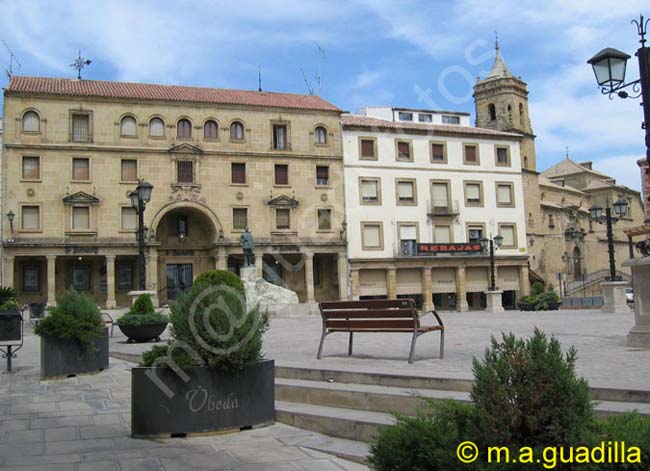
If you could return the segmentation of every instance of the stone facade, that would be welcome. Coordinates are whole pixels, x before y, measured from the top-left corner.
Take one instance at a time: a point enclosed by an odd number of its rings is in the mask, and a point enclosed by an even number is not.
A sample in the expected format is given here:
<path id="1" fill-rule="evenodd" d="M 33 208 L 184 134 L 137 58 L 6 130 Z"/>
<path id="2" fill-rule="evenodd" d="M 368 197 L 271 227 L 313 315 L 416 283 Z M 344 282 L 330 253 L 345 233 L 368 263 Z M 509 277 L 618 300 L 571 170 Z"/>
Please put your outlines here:
<path id="1" fill-rule="evenodd" d="M 3 227 L 5 283 L 15 287 L 21 300 L 53 303 L 56 292 L 72 286 L 85 290 L 104 306 L 128 305 L 127 292 L 137 287 L 137 246 L 134 232 L 135 220 L 128 195 L 136 186 L 138 177 L 155 186 L 144 216 L 147 233 L 146 267 L 147 289 L 156 290 L 164 303 L 200 273 L 212 268 L 239 270 L 243 260 L 239 237 L 246 223 L 256 238 L 256 264 L 259 274 L 298 293 L 301 302 L 336 299 L 347 295 L 347 270 L 342 230 L 344 218 L 342 184 L 343 174 L 339 110 L 316 97 L 294 95 L 171 87 L 55 79 L 34 79 L 15 77 L 4 92 L 5 135 L 2 194 L 5 212 L 11 210 L 16 214 L 13 230 Z M 149 95 L 180 89 L 182 98 L 163 99 Z M 241 136 L 230 128 L 234 122 L 241 122 Z M 186 101 L 182 97 L 197 95 L 197 101 Z M 88 94 L 84 87 L 94 87 L 99 91 Z M 74 90 L 59 93 L 58 86 Z M 119 95 L 126 89 L 134 96 Z"/>

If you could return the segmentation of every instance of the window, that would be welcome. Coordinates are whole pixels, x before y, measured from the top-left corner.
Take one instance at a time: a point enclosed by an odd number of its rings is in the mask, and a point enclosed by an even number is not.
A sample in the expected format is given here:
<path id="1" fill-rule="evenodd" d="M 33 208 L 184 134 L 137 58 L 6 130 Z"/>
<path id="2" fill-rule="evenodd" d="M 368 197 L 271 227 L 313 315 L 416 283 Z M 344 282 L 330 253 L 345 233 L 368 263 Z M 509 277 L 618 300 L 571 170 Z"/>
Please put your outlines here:
<path id="1" fill-rule="evenodd" d="M 87 206 L 76 206 L 72 208 L 72 230 L 88 230 L 90 227 L 90 208 Z"/>
<path id="2" fill-rule="evenodd" d="M 244 128 L 242 123 L 238 121 L 234 121 L 230 126 L 230 140 L 233 141 L 243 141 L 244 139 Z"/>
<path id="3" fill-rule="evenodd" d="M 448 225 L 436 225 L 434 228 L 434 243 L 452 243 L 451 234 L 451 227 Z"/>
<path id="4" fill-rule="evenodd" d="M 22 291 L 27 292 L 40 292 L 40 272 L 41 266 L 38 264 L 31 264 L 29 263 L 22 266 Z"/>
<path id="5" fill-rule="evenodd" d="M 480 242 L 484 237 L 484 230 L 483 226 L 476 225 L 474 226 L 470 225 L 472 226 L 468 226 L 468 242 L 473 243 Z"/>
<path id="6" fill-rule="evenodd" d="M 177 183 L 194 183 L 193 172 L 193 161 L 185 160 L 177 160 L 176 164 L 177 170 Z"/>
<path id="7" fill-rule="evenodd" d="M 290 209 L 286 208 L 276 208 L 276 229 L 282 230 L 290 228 Z"/>
<path id="8" fill-rule="evenodd" d="M 431 162 L 436 163 L 446 163 L 447 160 L 445 144 L 440 142 L 431 142 L 431 148 L 430 146 L 431 154 Z"/>
<path id="9" fill-rule="evenodd" d="M 90 160 L 87 158 L 72 158 L 72 181 L 90 181 Z"/>
<path id="10" fill-rule="evenodd" d="M 520 103 L 519 106 L 519 113 L 520 123 L 523 128 L 525 125 L 524 107 L 522 103 Z"/>
<path id="11" fill-rule="evenodd" d="M 370 160 L 377 160 L 375 144 L 377 142 L 373 139 L 365 139 L 361 138 L 360 141 L 360 158 Z"/>
<path id="12" fill-rule="evenodd" d="M 218 125 L 216 121 L 214 120 L 209 120 L 205 122 L 204 127 L 204 139 L 209 139 L 214 140 L 218 139 Z"/>
<path id="13" fill-rule="evenodd" d="M 180 239 L 181 238 L 187 237 L 188 233 L 188 219 L 186 215 L 179 215 L 177 218 L 177 235 Z"/>
<path id="14" fill-rule="evenodd" d="M 449 184 L 446 182 L 432 182 L 432 207 L 435 213 L 437 209 L 439 212 L 443 210 L 446 211 L 449 207 Z"/>
<path id="15" fill-rule="evenodd" d="M 464 147 L 464 164 L 477 165 L 479 164 L 478 147 L 476 144 L 466 144 L 462 147 Z"/>
<path id="16" fill-rule="evenodd" d="M 413 113 L 407 112 L 399 112 L 398 116 L 400 121 L 412 121 L 413 119 Z"/>
<path id="17" fill-rule="evenodd" d="M 273 131 L 273 149 L 280 150 L 284 150 L 288 148 L 287 137 L 287 125 L 274 124 L 272 127 Z"/>
<path id="18" fill-rule="evenodd" d="M 24 156 L 22 159 L 22 180 L 40 180 L 40 157 L 30 156 Z"/>
<path id="19" fill-rule="evenodd" d="M 29 231 L 36 231 L 40 230 L 40 206 L 35 206 L 27 205 L 21 207 L 21 226 L 22 230 Z"/>
<path id="20" fill-rule="evenodd" d="M 162 119 L 157 117 L 155 117 L 150 120 L 149 125 L 149 136 L 153 138 L 163 138 L 165 135 L 165 127 L 164 123 Z"/>
<path id="21" fill-rule="evenodd" d="M 120 129 L 120 133 L 122 137 L 137 137 L 137 124 L 135 118 L 130 116 L 126 116 L 121 120 Z"/>
<path id="22" fill-rule="evenodd" d="M 398 231 L 400 247 L 400 251 L 401 255 L 408 255 L 412 256 L 416 255 L 417 249 L 416 250 L 417 242 L 417 224 L 410 224 L 398 223 Z"/>
<path id="23" fill-rule="evenodd" d="M 517 244 L 516 243 L 516 230 L 514 224 L 499 224 L 499 235 L 503 236 L 502 248 L 515 248 Z"/>
<path id="24" fill-rule="evenodd" d="M 497 117 L 496 112 L 496 108 L 494 104 L 490 103 L 489 105 L 488 103 L 488 112 L 490 121 L 496 121 Z"/>
<path id="25" fill-rule="evenodd" d="M 72 142 L 90 142 L 90 117 L 88 114 L 74 113 L 72 116 Z"/>
<path id="26" fill-rule="evenodd" d="M 412 205 L 417 203 L 416 190 L 416 184 L 415 180 L 396 180 L 397 192 L 397 205 Z"/>
<path id="27" fill-rule="evenodd" d="M 509 147 L 505 147 L 498 146 L 496 149 L 496 166 L 510 166 L 510 162 Z"/>
<path id="28" fill-rule="evenodd" d="M 318 223 L 318 230 L 327 231 L 331 230 L 331 209 L 317 209 Z"/>
<path id="29" fill-rule="evenodd" d="M 513 194 L 513 187 L 512 183 L 497 183 L 496 187 L 497 193 L 497 207 L 514 207 Z"/>
<path id="30" fill-rule="evenodd" d="M 381 250 L 383 247 L 382 223 L 361 223 L 362 227 L 362 248 L 372 250 Z"/>
<path id="31" fill-rule="evenodd" d="M 548 226 L 549 228 L 553 228 L 555 227 L 554 223 L 554 219 L 552 214 L 549 214 L 548 217 Z M 591 220 L 590 223 L 591 224 Z M 591 225 L 590 226 L 591 229 Z"/>
<path id="32" fill-rule="evenodd" d="M 403 160 L 410 161 L 412 160 L 411 149 L 411 143 L 408 141 L 397 141 L 397 160 Z"/>
<path id="33" fill-rule="evenodd" d="M 191 139 L 192 125 L 188 119 L 180 119 L 177 124 L 177 137 L 181 139 Z"/>
<path id="34" fill-rule="evenodd" d="M 246 184 L 246 163 L 231 163 L 231 184 Z"/>
<path id="35" fill-rule="evenodd" d="M 327 143 L 327 132 L 326 128 L 322 126 L 318 126 L 315 130 L 314 135 L 314 141 L 316 145 L 326 145 Z"/>
<path id="36" fill-rule="evenodd" d="M 482 206 L 482 184 L 479 182 L 465 182 L 465 197 L 467 206 Z"/>
<path id="37" fill-rule="evenodd" d="M 460 118 L 457 116 L 443 115 L 442 118 L 442 123 L 445 124 L 456 124 L 454 125 L 460 124 Z"/>
<path id="38" fill-rule="evenodd" d="M 247 208 L 233 208 L 233 230 L 244 230 L 247 225 Z"/>
<path id="39" fill-rule="evenodd" d="M 121 207 L 121 229 L 126 231 L 135 230 L 138 225 L 138 218 L 136 209 L 131 207 Z"/>
<path id="40" fill-rule="evenodd" d="M 418 118 L 419 122 L 424 123 L 431 123 L 432 121 L 432 115 L 430 114 L 426 114 L 420 113 L 418 116 Z"/>
<path id="41" fill-rule="evenodd" d="M 121 182 L 137 182 L 137 160 L 133 159 L 121 159 Z"/>
<path id="42" fill-rule="evenodd" d="M 319 186 L 327 186 L 329 183 L 329 167 L 327 166 L 316 166 L 316 184 Z"/>
<path id="43" fill-rule="evenodd" d="M 117 265 L 117 286 L 118 290 L 129 290 L 133 289 L 134 285 L 134 265 L 131 263 L 121 263 Z"/>
<path id="44" fill-rule="evenodd" d="M 90 265 L 84 264 L 76 264 L 71 267 L 71 274 L 70 272 L 71 280 L 71 286 L 74 290 L 79 291 L 90 291 L 91 287 L 91 269 Z"/>
<path id="45" fill-rule="evenodd" d="M 380 179 L 371 178 L 360 178 L 360 186 L 361 204 L 381 204 L 380 185 Z"/>
<path id="46" fill-rule="evenodd" d="M 288 168 L 288 164 L 276 164 L 274 168 L 274 177 L 275 185 L 289 185 Z"/>
<path id="47" fill-rule="evenodd" d="M 40 118 L 38 114 L 34 111 L 28 111 L 24 113 L 22 120 L 22 132 L 31 132 L 36 133 L 40 132 Z"/>

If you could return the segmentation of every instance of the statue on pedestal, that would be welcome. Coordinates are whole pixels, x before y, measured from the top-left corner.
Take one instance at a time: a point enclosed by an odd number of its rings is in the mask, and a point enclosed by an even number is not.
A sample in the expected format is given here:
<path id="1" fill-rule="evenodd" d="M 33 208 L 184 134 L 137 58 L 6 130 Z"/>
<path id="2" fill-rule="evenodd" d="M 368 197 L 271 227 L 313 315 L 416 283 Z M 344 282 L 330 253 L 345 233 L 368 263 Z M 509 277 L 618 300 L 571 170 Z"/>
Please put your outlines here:
<path id="1" fill-rule="evenodd" d="M 243 233 L 240 236 L 240 242 L 242 246 L 244 254 L 244 266 L 254 266 L 255 261 L 253 252 L 254 246 L 254 240 L 248 226 L 246 226 Z"/>

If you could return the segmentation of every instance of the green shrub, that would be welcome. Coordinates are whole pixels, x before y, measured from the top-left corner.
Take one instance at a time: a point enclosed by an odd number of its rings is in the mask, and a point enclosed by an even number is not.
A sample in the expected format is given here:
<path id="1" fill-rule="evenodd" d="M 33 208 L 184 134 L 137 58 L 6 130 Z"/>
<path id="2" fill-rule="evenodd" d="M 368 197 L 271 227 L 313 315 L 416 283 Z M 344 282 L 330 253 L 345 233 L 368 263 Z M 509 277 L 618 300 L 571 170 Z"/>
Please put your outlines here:
<path id="1" fill-rule="evenodd" d="M 143 293 L 136 298 L 128 312 L 128 314 L 137 314 L 142 315 L 154 313 L 155 311 L 151 298 L 149 294 Z"/>
<path id="2" fill-rule="evenodd" d="M 245 296 L 244 284 L 239 276 L 232 272 L 223 270 L 210 270 L 201 274 L 195 279 L 194 283 L 199 284 L 205 284 L 213 286 L 223 286 L 223 285 L 231 287 L 238 291 L 243 296 Z"/>
<path id="3" fill-rule="evenodd" d="M 144 325 L 159 324 L 168 322 L 167 316 L 155 311 L 153 304 L 149 295 L 144 293 L 137 297 L 133 304 L 127 313 L 126 313 L 117 320 L 117 324 L 121 326 L 129 325 L 132 326 L 139 326 Z"/>
<path id="4" fill-rule="evenodd" d="M 535 281 L 532 286 L 531 294 L 534 295 L 538 295 L 544 292 L 545 291 L 545 287 L 543 283 L 539 281 Z"/>
<path id="5" fill-rule="evenodd" d="M 552 304 L 560 303 L 561 299 L 558 294 L 554 291 L 552 287 L 545 291 L 543 285 L 539 282 L 535 282 L 533 285 L 533 293 L 520 299 L 520 303 L 526 304 L 531 306 L 532 310 L 537 311 L 549 310 Z"/>
<path id="6" fill-rule="evenodd" d="M 104 326 L 99 308 L 90 297 L 73 290 L 69 290 L 58 294 L 56 306 L 49 308 L 49 315 L 39 322 L 34 329 L 35 333 L 40 336 L 62 339 L 76 339 L 80 344 L 85 355 L 95 352 L 94 341 L 102 336 Z"/>
<path id="7" fill-rule="evenodd" d="M 603 419 L 597 420 L 597 431 L 590 446 L 597 446 L 604 442 L 624 442 L 628 449 L 633 446 L 641 448 L 641 462 L 639 463 L 600 465 L 597 469 L 602 470 L 632 470 L 645 471 L 650 470 L 650 418 L 641 416 L 637 413 L 629 413 L 621 415 L 616 415 Z"/>
<path id="8" fill-rule="evenodd" d="M 0 305 L 4 305 L 5 303 L 12 302 L 16 303 L 16 294 L 15 290 L 11 287 L 0 287 Z"/>
<path id="9" fill-rule="evenodd" d="M 544 333 L 537 329 L 529 340 L 517 339 L 513 334 L 507 335 L 503 334 L 500 343 L 493 336 L 491 348 L 486 349 L 484 360 L 473 359 L 474 383 L 471 394 L 476 409 L 477 431 L 476 441 L 487 445 L 496 443 L 519 446 L 571 445 L 580 442 L 585 431 L 592 425 L 592 406 L 587 381 L 577 377 L 575 370 L 576 350 L 572 348 L 564 356 L 559 341 L 552 337 L 548 339 Z"/>
<path id="10" fill-rule="evenodd" d="M 149 367 L 154 366 L 154 364 L 159 358 L 168 359 L 168 354 L 169 350 L 167 345 L 162 346 L 153 346 L 151 350 L 143 353 L 140 366 L 145 367 Z M 182 369 L 194 366 L 196 366 L 196 362 L 192 360 L 192 359 L 185 350 L 178 348 L 172 351 L 172 360 Z"/>

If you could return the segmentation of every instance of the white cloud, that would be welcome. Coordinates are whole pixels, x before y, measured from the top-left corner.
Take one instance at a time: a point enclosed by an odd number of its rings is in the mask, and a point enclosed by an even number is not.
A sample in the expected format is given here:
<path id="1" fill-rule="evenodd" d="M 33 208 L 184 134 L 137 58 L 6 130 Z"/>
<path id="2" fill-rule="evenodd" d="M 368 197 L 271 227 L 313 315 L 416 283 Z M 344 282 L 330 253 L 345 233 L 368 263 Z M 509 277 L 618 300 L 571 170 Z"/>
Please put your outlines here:
<path id="1" fill-rule="evenodd" d="M 631 155 L 625 155 L 603 158 L 594 162 L 593 168 L 616 179 L 617 183 L 627 186 L 641 192 L 641 173 L 639 168 L 636 163 L 641 156 L 633 154 Z"/>

